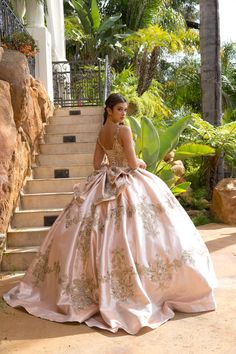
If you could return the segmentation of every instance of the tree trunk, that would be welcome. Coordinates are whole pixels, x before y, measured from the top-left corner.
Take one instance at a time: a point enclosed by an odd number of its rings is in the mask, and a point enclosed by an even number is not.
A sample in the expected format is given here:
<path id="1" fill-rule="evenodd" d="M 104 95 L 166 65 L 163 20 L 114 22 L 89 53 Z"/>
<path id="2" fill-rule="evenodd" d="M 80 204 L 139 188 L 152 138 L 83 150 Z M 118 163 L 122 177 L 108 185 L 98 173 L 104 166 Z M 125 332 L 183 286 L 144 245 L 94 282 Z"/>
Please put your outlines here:
<path id="1" fill-rule="evenodd" d="M 150 86 L 155 75 L 158 62 L 160 53 L 160 48 L 158 47 L 154 47 L 153 51 L 149 54 L 145 52 L 144 52 L 140 62 L 139 73 L 139 80 L 137 90 L 138 95 L 140 96 L 146 91 L 147 91 Z"/>
<path id="2" fill-rule="evenodd" d="M 200 39 L 201 61 L 201 79 L 202 101 L 202 118 L 214 126 L 218 126 L 221 124 L 222 110 L 221 76 L 220 42 L 219 13 L 219 0 L 200 0 Z M 214 186 L 223 176 L 223 159 L 219 158 L 211 164 L 211 159 L 209 159 L 209 173 L 207 175 L 207 184 L 210 196 Z M 212 177 L 216 174 L 216 178 Z"/>

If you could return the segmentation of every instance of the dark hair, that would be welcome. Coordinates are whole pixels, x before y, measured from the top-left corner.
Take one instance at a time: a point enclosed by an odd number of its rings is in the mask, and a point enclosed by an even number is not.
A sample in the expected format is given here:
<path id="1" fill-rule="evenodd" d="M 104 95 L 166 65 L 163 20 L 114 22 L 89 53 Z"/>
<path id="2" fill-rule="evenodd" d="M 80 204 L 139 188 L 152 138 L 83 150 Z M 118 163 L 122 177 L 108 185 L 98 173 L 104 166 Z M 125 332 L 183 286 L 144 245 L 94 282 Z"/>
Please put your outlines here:
<path id="1" fill-rule="evenodd" d="M 121 95 L 117 93 L 113 93 L 109 95 L 105 102 L 104 114 L 104 118 L 103 125 L 104 125 L 107 119 L 108 115 L 107 108 L 109 108 L 113 109 L 114 106 L 119 103 L 127 103 L 127 100 Z"/>

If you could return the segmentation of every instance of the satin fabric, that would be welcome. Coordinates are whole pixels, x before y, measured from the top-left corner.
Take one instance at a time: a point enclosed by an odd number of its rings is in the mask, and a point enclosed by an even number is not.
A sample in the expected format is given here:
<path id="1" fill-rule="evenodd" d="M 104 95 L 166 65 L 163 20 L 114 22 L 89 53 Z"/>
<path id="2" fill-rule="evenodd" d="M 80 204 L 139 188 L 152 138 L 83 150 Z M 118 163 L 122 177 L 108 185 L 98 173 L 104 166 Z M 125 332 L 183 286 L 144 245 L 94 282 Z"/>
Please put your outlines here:
<path id="1" fill-rule="evenodd" d="M 144 169 L 131 170 L 126 166 L 113 166 L 104 166 L 90 176 L 85 187 L 75 186 L 73 199 L 53 224 L 37 255 L 20 283 L 4 295 L 5 302 L 14 307 L 23 306 L 29 313 L 42 318 L 58 322 L 75 321 L 115 332 L 120 328 L 131 334 L 135 334 L 143 327 L 155 328 L 174 317 L 174 310 L 189 313 L 214 310 L 215 304 L 213 289 L 216 285 L 216 279 L 208 251 L 198 232 L 185 211 L 162 180 Z"/>

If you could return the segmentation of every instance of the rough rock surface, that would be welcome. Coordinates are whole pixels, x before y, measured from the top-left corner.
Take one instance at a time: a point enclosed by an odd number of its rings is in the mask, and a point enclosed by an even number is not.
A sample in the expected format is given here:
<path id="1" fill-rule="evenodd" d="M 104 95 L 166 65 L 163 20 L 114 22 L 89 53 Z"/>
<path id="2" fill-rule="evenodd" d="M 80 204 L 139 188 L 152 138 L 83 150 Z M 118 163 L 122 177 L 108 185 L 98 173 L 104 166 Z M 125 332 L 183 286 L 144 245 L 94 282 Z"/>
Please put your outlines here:
<path id="1" fill-rule="evenodd" d="M 38 103 L 41 111 L 41 115 L 42 121 L 46 123 L 46 122 L 48 118 L 49 117 L 53 115 L 53 106 L 51 102 L 49 101 L 47 92 L 44 86 L 41 81 L 34 79 L 32 76 L 31 79 L 31 87 L 37 96 L 38 100 Z"/>
<path id="2" fill-rule="evenodd" d="M 53 113 L 53 108 L 46 91 L 41 83 L 30 76 L 27 60 L 24 55 L 16 51 L 4 50 L 0 64 L 0 264 L 5 241 L 4 236 L 7 230 L 14 207 L 16 206 L 18 197 L 26 176 L 30 174 L 31 163 L 35 154 L 38 150 L 38 145 L 43 133 L 43 124 Z"/>
<path id="3" fill-rule="evenodd" d="M 218 219 L 224 223 L 232 225 L 236 225 L 236 179 L 228 178 L 221 180 L 215 187 L 213 192 L 212 209 Z"/>

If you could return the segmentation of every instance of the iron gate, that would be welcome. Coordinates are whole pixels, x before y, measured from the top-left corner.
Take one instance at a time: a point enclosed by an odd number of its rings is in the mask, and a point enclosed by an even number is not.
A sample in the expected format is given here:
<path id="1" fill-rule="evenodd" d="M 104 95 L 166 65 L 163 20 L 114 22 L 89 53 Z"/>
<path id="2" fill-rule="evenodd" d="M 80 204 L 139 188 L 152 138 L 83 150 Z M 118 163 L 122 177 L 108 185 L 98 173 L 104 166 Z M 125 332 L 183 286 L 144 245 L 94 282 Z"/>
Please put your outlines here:
<path id="1" fill-rule="evenodd" d="M 106 95 L 109 90 L 107 87 L 107 61 L 105 60 L 98 59 L 97 63 L 86 62 L 77 60 L 78 61 L 73 61 L 53 62 L 53 77 L 54 99 L 54 104 L 62 107 L 85 106 L 102 105 L 104 100 L 104 95 Z"/>

